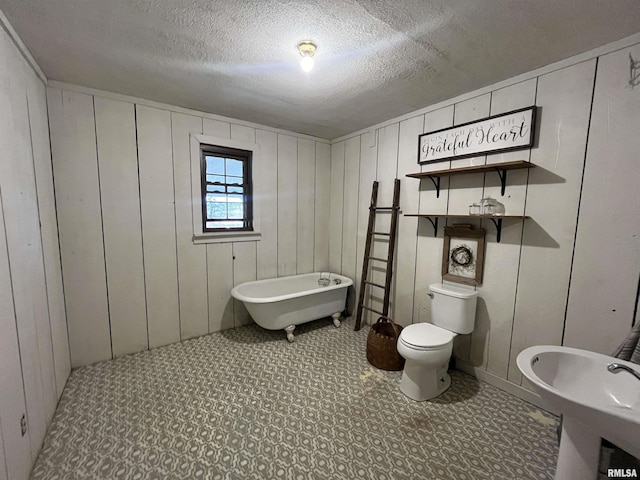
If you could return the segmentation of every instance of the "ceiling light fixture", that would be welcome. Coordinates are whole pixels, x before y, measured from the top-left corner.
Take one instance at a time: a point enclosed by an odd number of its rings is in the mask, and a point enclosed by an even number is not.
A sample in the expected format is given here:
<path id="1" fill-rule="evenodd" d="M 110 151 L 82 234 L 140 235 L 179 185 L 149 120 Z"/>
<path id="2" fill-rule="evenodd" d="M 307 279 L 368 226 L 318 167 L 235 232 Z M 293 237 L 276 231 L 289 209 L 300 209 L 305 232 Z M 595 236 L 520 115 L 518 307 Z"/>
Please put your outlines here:
<path id="1" fill-rule="evenodd" d="M 306 40 L 301 42 L 297 45 L 298 51 L 302 58 L 300 62 L 301 67 L 305 72 L 309 72 L 313 68 L 314 62 L 313 58 L 316 52 L 317 46 L 314 42 L 309 40 Z"/>

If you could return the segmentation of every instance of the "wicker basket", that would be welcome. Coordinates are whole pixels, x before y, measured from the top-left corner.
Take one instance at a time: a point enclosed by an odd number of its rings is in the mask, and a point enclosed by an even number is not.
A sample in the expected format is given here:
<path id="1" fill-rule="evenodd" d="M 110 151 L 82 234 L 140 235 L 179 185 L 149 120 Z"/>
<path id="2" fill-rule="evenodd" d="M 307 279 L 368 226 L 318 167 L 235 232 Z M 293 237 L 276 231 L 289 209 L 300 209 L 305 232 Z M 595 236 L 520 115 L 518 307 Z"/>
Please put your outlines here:
<path id="1" fill-rule="evenodd" d="M 371 328 L 367 338 L 366 355 L 367 359 L 371 365 L 383 370 L 394 371 L 402 370 L 404 367 L 405 359 L 397 352 L 397 343 L 402 327 L 394 322 L 389 317 L 380 317 L 377 321 Z"/>

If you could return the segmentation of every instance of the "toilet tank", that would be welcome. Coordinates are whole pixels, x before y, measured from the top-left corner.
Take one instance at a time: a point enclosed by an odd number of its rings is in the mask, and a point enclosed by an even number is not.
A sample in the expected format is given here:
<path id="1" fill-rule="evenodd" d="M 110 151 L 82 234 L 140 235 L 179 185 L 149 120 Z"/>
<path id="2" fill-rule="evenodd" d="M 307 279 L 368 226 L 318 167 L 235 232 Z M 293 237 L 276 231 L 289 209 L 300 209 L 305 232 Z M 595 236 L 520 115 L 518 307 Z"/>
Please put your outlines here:
<path id="1" fill-rule="evenodd" d="M 477 296 L 477 291 L 439 283 L 430 285 L 430 290 L 433 294 L 433 298 L 431 304 L 431 311 L 432 323 L 440 327 L 453 332 L 461 334 L 466 334 L 471 333 L 474 329 L 476 312 Z"/>

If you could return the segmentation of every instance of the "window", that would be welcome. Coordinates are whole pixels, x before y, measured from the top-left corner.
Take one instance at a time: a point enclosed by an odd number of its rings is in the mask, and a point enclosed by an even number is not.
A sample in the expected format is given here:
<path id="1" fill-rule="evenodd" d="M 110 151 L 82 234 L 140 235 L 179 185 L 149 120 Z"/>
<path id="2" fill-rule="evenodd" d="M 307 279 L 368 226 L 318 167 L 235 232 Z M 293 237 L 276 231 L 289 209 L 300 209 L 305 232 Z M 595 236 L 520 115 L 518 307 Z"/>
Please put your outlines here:
<path id="1" fill-rule="evenodd" d="M 200 144 L 201 170 L 201 189 L 203 228 L 203 232 L 253 231 L 252 184 L 251 167 L 252 151 L 205 144 Z"/>

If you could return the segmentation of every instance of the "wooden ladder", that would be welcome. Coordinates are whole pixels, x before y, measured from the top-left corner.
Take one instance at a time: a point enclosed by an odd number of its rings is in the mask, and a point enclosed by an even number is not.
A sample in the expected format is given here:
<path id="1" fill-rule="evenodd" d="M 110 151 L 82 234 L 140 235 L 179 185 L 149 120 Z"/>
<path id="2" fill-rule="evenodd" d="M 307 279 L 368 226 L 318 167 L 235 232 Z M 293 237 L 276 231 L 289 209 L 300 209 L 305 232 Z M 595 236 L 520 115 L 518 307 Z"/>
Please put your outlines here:
<path id="1" fill-rule="evenodd" d="M 361 326 L 363 310 L 367 310 L 383 316 L 388 316 L 393 263 L 396 241 L 397 223 L 399 212 L 400 188 L 400 180 L 396 178 L 394 181 L 393 203 L 391 207 L 377 207 L 378 185 L 378 181 L 373 182 L 371 201 L 369 209 L 369 215 L 360 288 L 355 326 L 354 330 L 360 330 Z M 364 305 L 365 295 L 365 290 L 368 285 L 382 289 L 384 293 L 382 312 L 373 309 Z M 367 280 L 370 260 L 378 261 L 386 263 L 386 276 L 384 285 L 372 282 Z M 389 236 L 388 250 L 386 259 L 372 256 L 371 253 L 374 236 Z M 380 232 L 375 230 L 375 226 L 376 214 L 383 212 L 391 213 L 390 232 Z"/>

